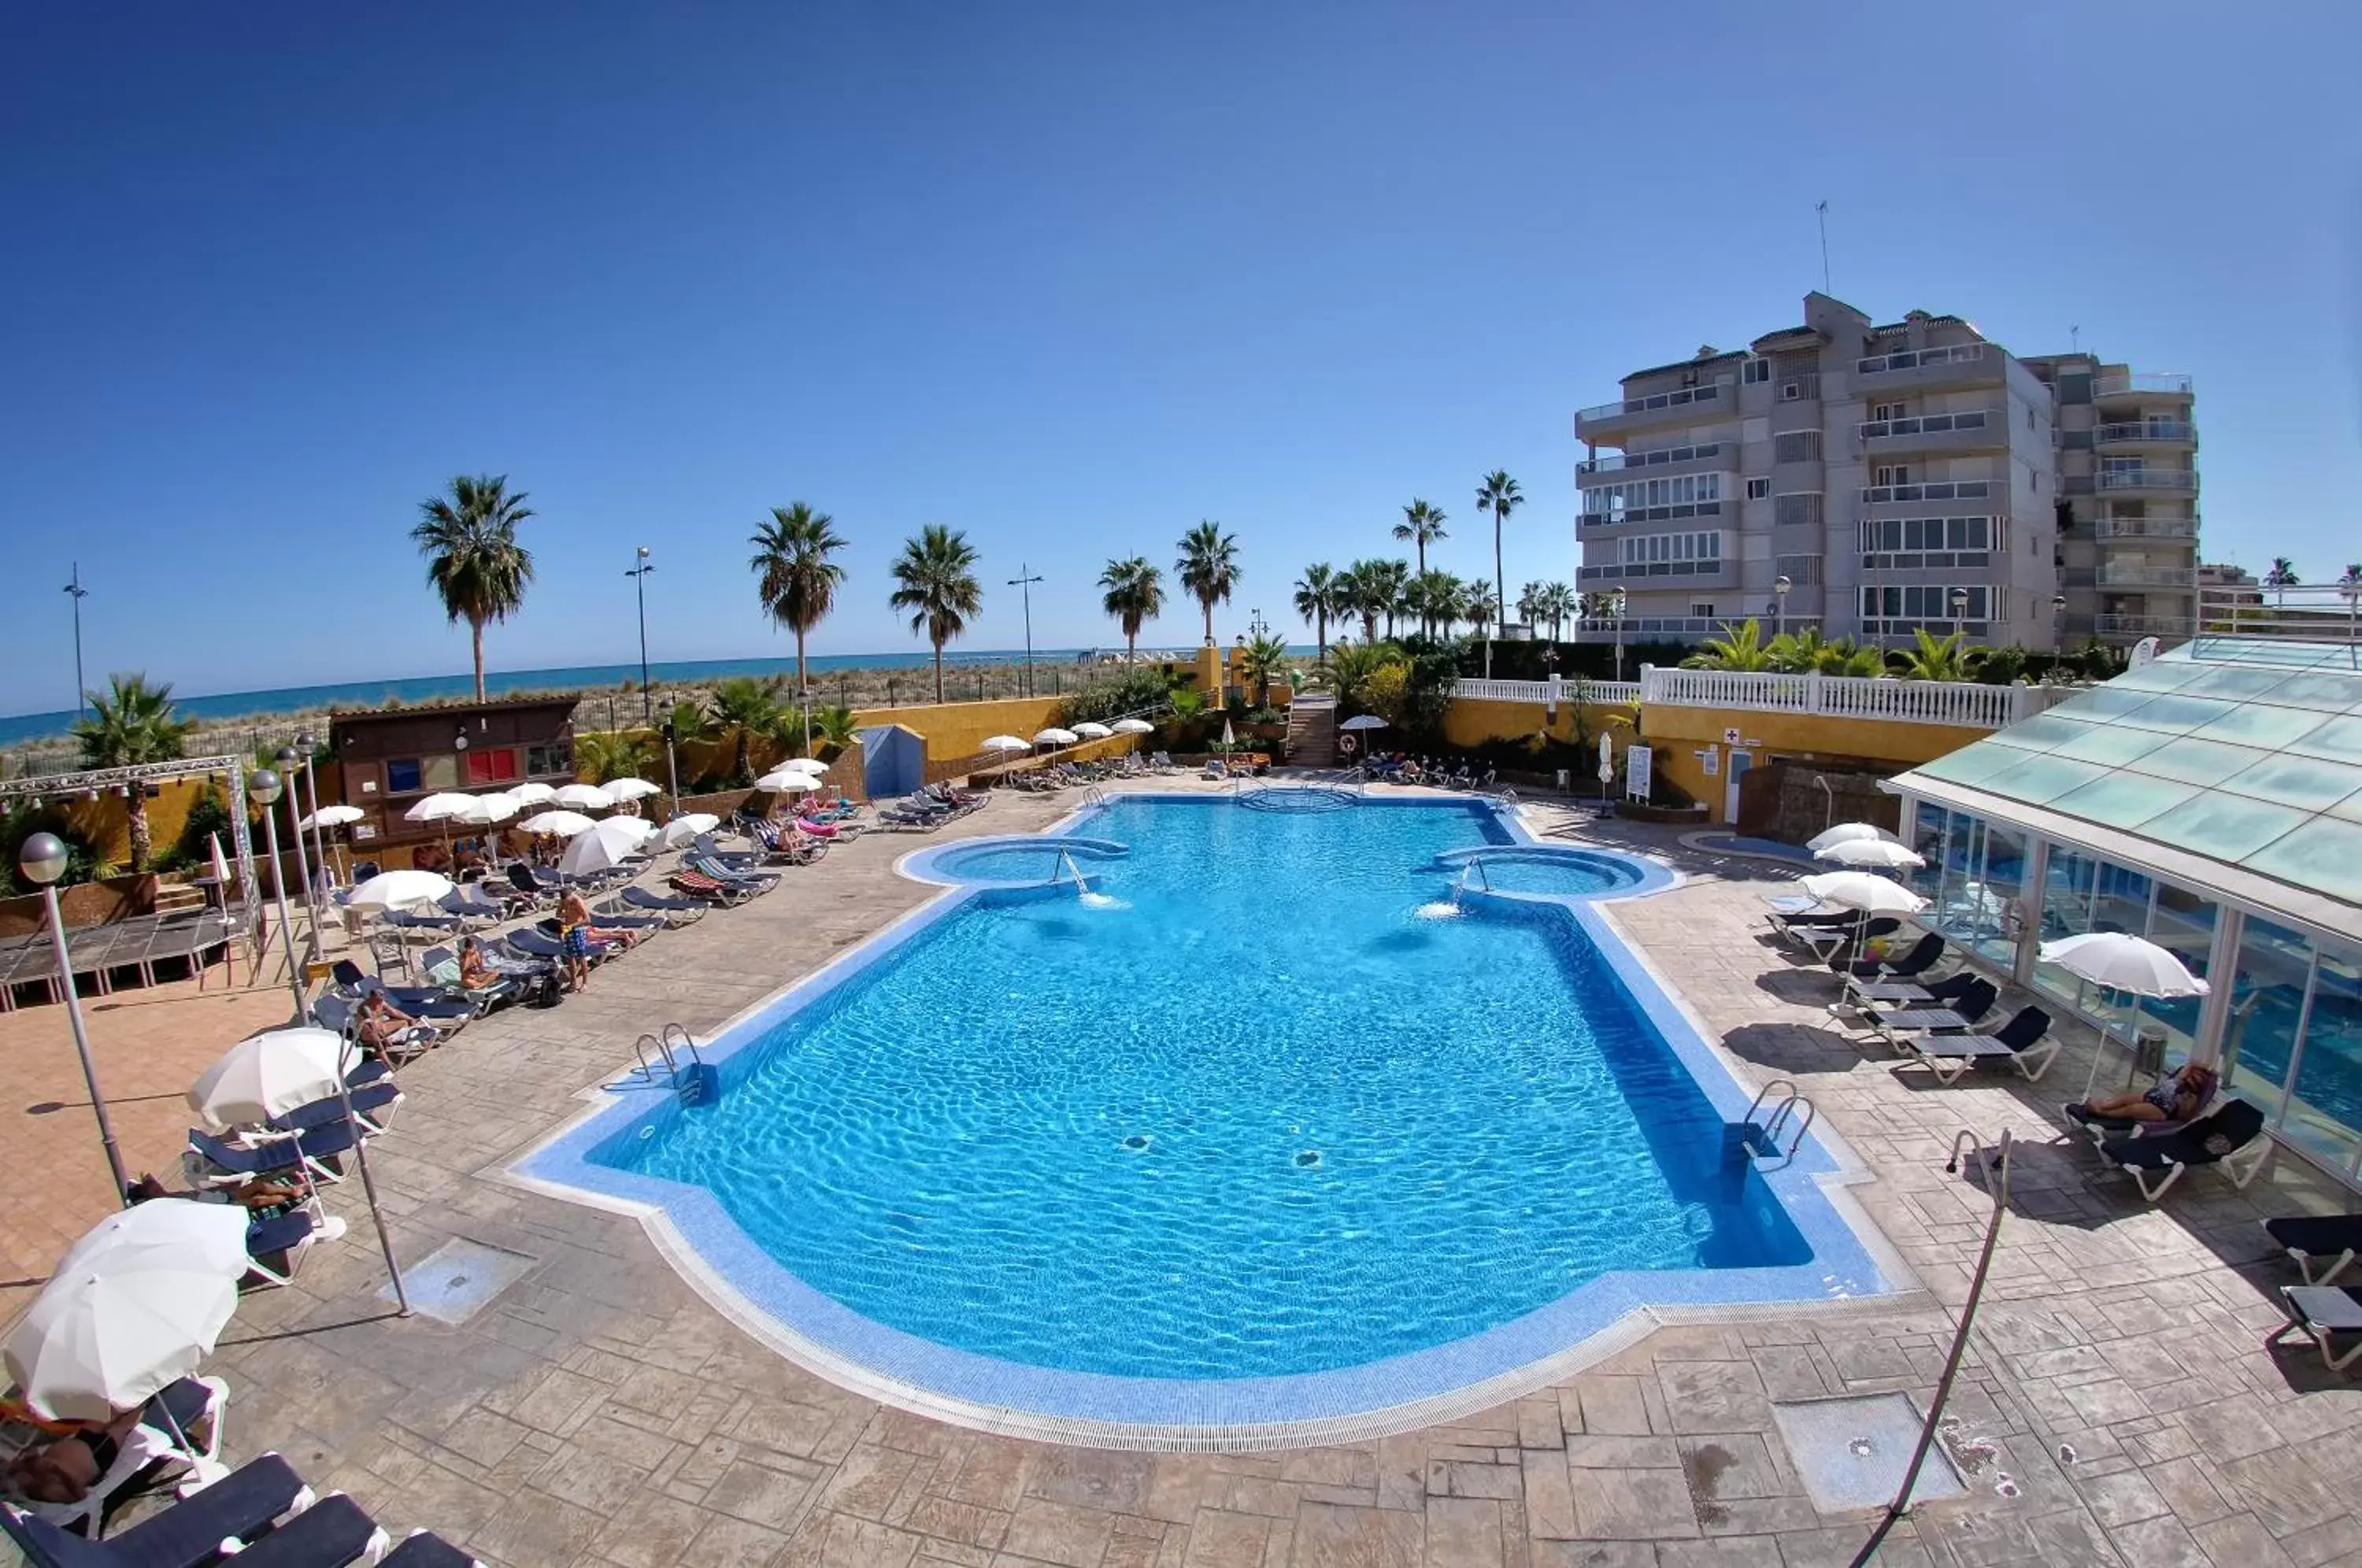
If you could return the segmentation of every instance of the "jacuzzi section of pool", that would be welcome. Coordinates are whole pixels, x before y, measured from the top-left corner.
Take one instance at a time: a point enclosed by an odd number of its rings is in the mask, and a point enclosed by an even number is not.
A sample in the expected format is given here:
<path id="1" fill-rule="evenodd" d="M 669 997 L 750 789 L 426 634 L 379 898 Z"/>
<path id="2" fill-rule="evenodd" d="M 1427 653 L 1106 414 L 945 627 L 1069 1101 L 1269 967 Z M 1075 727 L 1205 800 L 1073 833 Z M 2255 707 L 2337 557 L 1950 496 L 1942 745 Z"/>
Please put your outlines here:
<path id="1" fill-rule="evenodd" d="M 1651 875 L 1650 867 L 1628 856 L 1554 846 L 1490 847 L 1472 852 L 1452 852 L 1440 857 L 1440 865 L 1452 873 L 1456 885 L 1467 889 L 1502 892 L 1590 898 L 1628 894 L 1663 879 L 1663 874 Z"/>
<path id="2" fill-rule="evenodd" d="M 1437 1399 L 1546 1361 L 1643 1306 L 1826 1298 L 1888 1288 L 1820 1187 L 1834 1161 L 1810 1138 L 1791 1165 L 1767 1174 L 1732 1149 L 1747 1098 L 1595 911 L 1572 899 L 1473 898 L 1440 919 L 1468 850 L 1549 894 L 1628 892 L 1646 878 L 1636 861 L 1529 848 L 1511 818 L 1481 802 L 1376 802 L 1330 813 L 1264 813 L 1209 797 L 1120 797 L 1069 825 L 1101 851 L 1062 858 L 1053 839 L 946 845 L 913 858 L 912 874 L 966 884 L 854 958 L 760 1008 L 714 1044 L 722 1091 L 706 1106 L 629 1094 L 526 1161 L 524 1175 L 660 1208 L 733 1296 L 776 1322 L 775 1342 L 943 1403 L 1072 1420 L 1201 1427 L 1330 1420 Z"/>

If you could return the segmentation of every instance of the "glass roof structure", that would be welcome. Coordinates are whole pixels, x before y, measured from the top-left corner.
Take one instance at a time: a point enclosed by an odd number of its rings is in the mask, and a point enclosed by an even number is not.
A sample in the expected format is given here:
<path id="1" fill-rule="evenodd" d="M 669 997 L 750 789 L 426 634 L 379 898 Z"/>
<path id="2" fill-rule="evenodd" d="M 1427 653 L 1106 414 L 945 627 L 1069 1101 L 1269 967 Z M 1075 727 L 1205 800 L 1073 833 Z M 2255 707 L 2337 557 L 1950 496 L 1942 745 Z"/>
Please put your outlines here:
<path id="1" fill-rule="evenodd" d="M 2139 843 L 2154 851 L 2141 858 L 2187 878 L 2212 862 L 2224 889 L 2314 922 L 2344 905 L 2341 926 L 2352 930 L 2362 911 L 2362 652 L 2352 644 L 2209 635 L 2165 653 L 2147 664 L 1900 777 L 1894 788 L 2074 839 L 2076 823 L 2091 824 L 2117 854 Z M 2274 898 L 2271 884 L 2280 884 L 2294 899 Z"/>

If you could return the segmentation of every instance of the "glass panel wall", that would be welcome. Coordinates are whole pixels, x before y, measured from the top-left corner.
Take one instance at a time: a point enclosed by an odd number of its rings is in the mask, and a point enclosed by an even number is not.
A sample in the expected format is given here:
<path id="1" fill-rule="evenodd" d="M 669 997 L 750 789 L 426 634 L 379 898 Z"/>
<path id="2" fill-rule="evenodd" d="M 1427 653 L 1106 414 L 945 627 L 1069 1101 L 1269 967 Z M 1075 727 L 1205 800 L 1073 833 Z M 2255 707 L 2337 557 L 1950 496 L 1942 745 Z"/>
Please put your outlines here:
<path id="1" fill-rule="evenodd" d="M 2251 914 L 2245 921 L 2236 958 L 2223 1047 L 2227 1088 L 2276 1113 L 2290 1069 L 2294 1063 L 2312 968 L 2312 946 L 2304 935 Z"/>
<path id="2" fill-rule="evenodd" d="M 2351 1169 L 2362 1142 L 2362 956 L 2323 946 L 2318 951 L 2301 1041 L 2301 1053 L 2285 1117 L 2285 1135 L 2334 1165 Z"/>

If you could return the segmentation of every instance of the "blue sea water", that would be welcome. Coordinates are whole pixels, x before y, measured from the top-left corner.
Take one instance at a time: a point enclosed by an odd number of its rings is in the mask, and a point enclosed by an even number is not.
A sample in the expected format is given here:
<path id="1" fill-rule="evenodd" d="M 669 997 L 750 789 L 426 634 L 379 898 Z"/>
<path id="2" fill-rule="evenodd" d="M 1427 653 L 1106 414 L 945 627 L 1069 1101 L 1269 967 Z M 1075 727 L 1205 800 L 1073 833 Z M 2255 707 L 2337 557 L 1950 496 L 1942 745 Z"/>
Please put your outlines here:
<path id="1" fill-rule="evenodd" d="M 181 716 L 208 719 L 262 717 L 331 708 L 446 700 L 473 695 L 472 674 L 340 683 L 174 698 Z M 488 696 L 526 691 L 614 690 L 640 679 L 640 666 L 635 663 L 487 673 Z M 660 662 L 649 666 L 651 687 L 702 683 L 734 675 L 792 675 L 796 665 L 790 657 Z M 932 664 L 932 651 L 923 648 L 895 653 L 812 656 L 806 663 L 822 697 L 828 692 L 818 678 L 844 670 L 912 668 Z M 68 711 L 0 717 L 0 745 L 65 734 L 77 715 Z M 1022 649 L 946 653 L 946 668 L 1022 661 Z M 1072 664 L 1092 649 L 1036 649 L 1032 655 L 1044 690 L 1050 683 L 1046 667 Z M 905 700 L 926 700 L 913 691 Z"/>
<path id="2" fill-rule="evenodd" d="M 1173 1378 L 1257 1376 L 1331 1370 L 1446 1343 L 1509 1321 L 1610 1271 L 1747 1266 L 1803 1262 L 1806 1245 L 1756 1177 L 1723 1159 L 1723 1126 L 1703 1094 L 1563 911 L 1421 918 L 1451 885 L 1437 854 L 1506 838 L 1479 805 L 1371 806 L 1324 813 L 1262 813 L 1223 802 L 1117 800 L 1081 827 L 1131 852 L 1087 866 L 1098 897 L 987 890 L 728 1059 L 718 1103 L 669 1117 L 653 1136 L 621 1135 L 592 1154 L 602 1164 L 707 1187 L 754 1242 L 805 1283 L 874 1320 L 956 1348 L 1050 1369 Z M 1042 856 L 996 851 L 989 876 L 1047 874 Z"/>

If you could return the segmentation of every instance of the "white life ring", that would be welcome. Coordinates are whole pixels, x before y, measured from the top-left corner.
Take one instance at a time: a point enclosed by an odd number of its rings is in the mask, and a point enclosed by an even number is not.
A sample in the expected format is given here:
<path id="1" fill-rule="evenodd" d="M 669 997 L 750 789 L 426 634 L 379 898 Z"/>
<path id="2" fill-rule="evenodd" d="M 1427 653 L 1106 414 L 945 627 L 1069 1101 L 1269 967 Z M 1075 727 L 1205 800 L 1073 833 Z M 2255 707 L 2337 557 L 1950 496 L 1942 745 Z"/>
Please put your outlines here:
<path id="1" fill-rule="evenodd" d="M 1338 749 L 1341 755 L 1352 756 L 1357 748 L 1357 737 L 1351 734 L 1346 734 L 1340 736 L 1337 743 Z"/>

